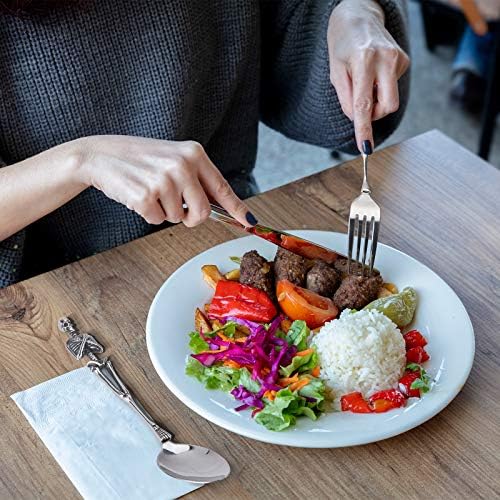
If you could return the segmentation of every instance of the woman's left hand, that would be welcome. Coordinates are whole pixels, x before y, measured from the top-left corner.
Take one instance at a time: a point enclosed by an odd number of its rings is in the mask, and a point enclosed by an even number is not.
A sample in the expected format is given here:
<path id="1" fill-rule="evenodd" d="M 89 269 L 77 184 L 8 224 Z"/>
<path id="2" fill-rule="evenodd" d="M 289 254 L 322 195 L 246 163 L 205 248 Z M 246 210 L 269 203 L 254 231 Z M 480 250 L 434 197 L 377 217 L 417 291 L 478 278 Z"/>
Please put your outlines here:
<path id="1" fill-rule="evenodd" d="M 375 0 L 343 0 L 333 11 L 330 18 L 328 32 L 328 40 L 331 81 L 336 90 L 343 111 L 354 123 L 357 146 L 361 150 L 362 141 L 369 140 L 373 146 L 372 122 L 396 111 L 399 107 L 398 79 L 405 73 L 409 66 L 409 57 L 399 46 L 384 26 L 384 13 Z"/>

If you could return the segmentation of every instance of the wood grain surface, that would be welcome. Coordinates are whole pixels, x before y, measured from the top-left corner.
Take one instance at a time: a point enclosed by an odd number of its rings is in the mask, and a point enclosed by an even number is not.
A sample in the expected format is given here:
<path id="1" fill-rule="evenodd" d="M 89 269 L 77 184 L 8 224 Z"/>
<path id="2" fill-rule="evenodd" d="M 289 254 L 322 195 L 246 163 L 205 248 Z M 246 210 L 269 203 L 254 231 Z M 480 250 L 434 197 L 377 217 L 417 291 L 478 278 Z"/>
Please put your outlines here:
<path id="1" fill-rule="evenodd" d="M 95 333 L 110 350 L 118 370 L 155 416 L 170 427 L 181 441 L 194 442 L 214 448 L 229 459 L 233 472 L 228 480 L 204 487 L 189 496 L 196 498 L 427 498 L 500 498 L 500 393 L 499 332 L 500 320 L 500 172 L 438 132 L 433 131 L 375 153 L 370 163 L 372 189 L 382 209 L 381 241 L 406 252 L 438 272 L 457 292 L 470 314 L 476 333 L 476 357 L 470 378 L 458 397 L 441 413 L 418 428 L 397 437 L 366 446 L 332 450 L 295 449 L 255 442 L 218 428 L 185 407 L 164 386 L 151 365 L 146 348 L 145 327 L 148 309 L 158 288 L 171 273 L 190 258 L 215 245 L 239 235 L 212 221 L 192 230 L 178 225 L 128 244 L 12 286 L 0 291 L 0 499 L 72 499 L 80 496 L 8 396 L 78 367 L 66 352 L 56 325 L 58 317 L 72 314 L 82 328 Z M 250 199 L 249 203 L 261 222 L 279 228 L 304 228 L 345 231 L 349 204 L 361 186 L 361 161 L 355 160 Z"/>

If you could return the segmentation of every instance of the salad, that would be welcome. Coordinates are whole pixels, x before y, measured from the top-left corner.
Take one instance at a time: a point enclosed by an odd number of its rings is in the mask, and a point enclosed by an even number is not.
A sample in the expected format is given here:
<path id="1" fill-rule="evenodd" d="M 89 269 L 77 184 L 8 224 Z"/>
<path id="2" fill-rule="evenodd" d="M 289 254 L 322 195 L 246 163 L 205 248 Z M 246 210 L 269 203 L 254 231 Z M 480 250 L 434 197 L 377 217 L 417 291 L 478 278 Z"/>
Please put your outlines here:
<path id="1" fill-rule="evenodd" d="M 255 420 L 270 430 L 279 431 L 293 425 L 297 417 L 304 415 L 315 421 L 323 410 L 325 398 L 325 384 L 319 377 L 318 357 L 315 349 L 307 346 L 307 341 L 310 331 L 304 321 L 293 321 L 285 333 L 284 329 L 289 325 L 279 314 L 271 323 L 262 324 L 239 317 L 228 316 L 221 327 L 211 331 L 206 328 L 191 332 L 189 346 L 193 353 L 187 362 L 186 373 L 195 377 L 209 389 L 218 389 L 229 393 L 240 403 L 234 410 L 239 411 L 250 409 Z M 241 327 L 248 331 L 248 335 L 244 334 Z"/>

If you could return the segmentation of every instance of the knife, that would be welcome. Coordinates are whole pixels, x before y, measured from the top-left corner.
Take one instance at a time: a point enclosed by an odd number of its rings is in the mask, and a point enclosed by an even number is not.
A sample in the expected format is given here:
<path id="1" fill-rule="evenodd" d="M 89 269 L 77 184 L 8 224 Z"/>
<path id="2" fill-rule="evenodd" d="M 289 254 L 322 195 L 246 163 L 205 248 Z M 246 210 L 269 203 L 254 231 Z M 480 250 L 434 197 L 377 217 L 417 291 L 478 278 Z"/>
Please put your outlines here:
<path id="1" fill-rule="evenodd" d="M 258 224 L 252 227 L 247 227 L 240 223 L 225 210 L 217 205 L 211 204 L 211 208 L 210 219 L 231 225 L 246 232 L 264 239 L 280 247 L 290 251 L 307 259 L 317 259 L 322 260 L 330 264 L 339 258 L 348 259 L 345 255 L 300 237 L 281 231 Z"/>

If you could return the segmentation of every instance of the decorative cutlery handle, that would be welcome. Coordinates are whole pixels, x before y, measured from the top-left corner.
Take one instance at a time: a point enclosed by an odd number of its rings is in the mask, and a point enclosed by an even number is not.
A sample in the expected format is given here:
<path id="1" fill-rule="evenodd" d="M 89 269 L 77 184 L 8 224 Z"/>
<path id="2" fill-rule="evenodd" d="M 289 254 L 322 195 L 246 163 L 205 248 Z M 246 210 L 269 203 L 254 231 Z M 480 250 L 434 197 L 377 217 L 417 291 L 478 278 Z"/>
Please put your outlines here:
<path id="1" fill-rule="evenodd" d="M 237 228 L 245 230 L 246 228 L 226 211 L 223 208 L 213 204 L 210 204 L 211 212 L 209 217 L 213 220 L 225 223 L 237 227 Z"/>
<path id="2" fill-rule="evenodd" d="M 113 364 L 108 358 L 102 361 L 96 360 L 88 361 L 87 366 L 91 371 L 97 375 L 122 399 L 128 403 L 148 423 L 162 443 L 173 439 L 173 434 L 168 431 L 157 424 L 139 401 L 133 395 L 119 376 L 114 368 Z"/>

